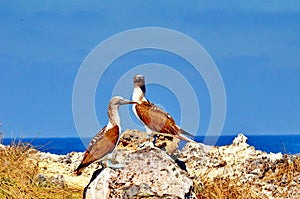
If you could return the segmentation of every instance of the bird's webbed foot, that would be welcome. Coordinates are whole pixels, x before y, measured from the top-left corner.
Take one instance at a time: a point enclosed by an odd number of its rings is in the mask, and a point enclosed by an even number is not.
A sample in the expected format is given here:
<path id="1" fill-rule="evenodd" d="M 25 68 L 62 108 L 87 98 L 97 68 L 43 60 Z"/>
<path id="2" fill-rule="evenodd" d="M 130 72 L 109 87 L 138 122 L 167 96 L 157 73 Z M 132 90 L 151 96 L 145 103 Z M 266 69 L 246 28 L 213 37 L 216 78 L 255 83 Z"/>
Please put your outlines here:
<path id="1" fill-rule="evenodd" d="M 151 147 L 152 148 L 156 147 L 155 144 L 156 144 L 157 136 L 156 134 L 153 134 L 153 142 L 151 142 L 151 134 L 148 134 L 148 141 L 143 143 L 139 146 L 139 148 L 143 148 L 147 146 Z"/>
<path id="2" fill-rule="evenodd" d="M 118 169 L 124 168 L 124 165 L 122 164 L 114 164 L 110 161 L 112 160 L 108 160 L 106 164 L 106 166 L 107 168 Z"/>
<path id="3" fill-rule="evenodd" d="M 153 136 L 153 145 L 155 146 L 157 138 L 157 135 L 155 133 Z"/>
<path id="4" fill-rule="evenodd" d="M 142 143 L 139 147 L 139 148 L 143 148 L 148 146 L 152 148 L 156 147 L 155 146 L 153 142 L 150 142 L 149 141 Z"/>

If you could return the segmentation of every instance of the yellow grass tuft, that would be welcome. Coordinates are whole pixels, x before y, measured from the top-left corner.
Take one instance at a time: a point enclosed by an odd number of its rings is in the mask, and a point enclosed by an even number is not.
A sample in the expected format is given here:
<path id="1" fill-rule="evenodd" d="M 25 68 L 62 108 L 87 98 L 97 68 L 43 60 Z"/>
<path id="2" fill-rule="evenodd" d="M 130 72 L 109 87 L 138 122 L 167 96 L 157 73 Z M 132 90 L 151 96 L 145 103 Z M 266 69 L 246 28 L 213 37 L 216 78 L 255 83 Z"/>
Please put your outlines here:
<path id="1" fill-rule="evenodd" d="M 253 181 L 241 182 L 240 178 L 222 177 L 223 176 L 216 177 L 212 180 L 206 176 L 209 173 L 198 176 L 198 178 L 194 180 L 194 192 L 198 199 L 256 199 L 273 197 L 276 198 L 299 198 L 300 190 L 299 186 L 300 178 L 300 156 L 290 156 L 284 155 L 284 158 L 275 162 L 273 166 L 265 175 L 262 179 L 256 179 Z M 263 193 L 263 185 L 269 185 L 269 187 L 273 187 L 272 191 L 270 192 L 268 196 Z"/>
<path id="2" fill-rule="evenodd" d="M 70 187 L 60 187 L 56 185 L 51 183 L 47 183 L 47 186 L 43 185 L 43 187 L 39 182 L 37 176 L 39 172 L 38 165 L 38 160 L 31 159 L 29 155 L 36 152 L 30 144 L 26 144 L 19 142 L 18 143 L 14 143 L 9 146 L 4 150 L 0 150 L 0 198 L 12 199 L 16 199 L 20 198 L 25 199 L 49 199 L 53 198 L 58 199 L 76 199 L 82 197 L 82 190 Z"/>
<path id="3" fill-rule="evenodd" d="M 222 178 L 224 177 L 216 177 L 213 181 L 209 180 L 210 181 L 203 181 L 204 183 L 203 184 L 199 184 L 195 183 L 194 186 L 194 191 L 198 199 L 251 199 L 260 199 L 264 197 L 260 196 L 254 188 L 254 187 L 249 184 L 241 184 L 238 179 L 232 179 L 228 177 Z"/>
<path id="4" fill-rule="evenodd" d="M 285 190 L 291 190 L 288 192 L 289 191 L 284 191 L 281 193 L 276 195 L 276 190 L 273 191 L 271 195 L 282 198 L 298 198 L 300 193 L 299 187 L 300 177 L 300 156 L 293 156 L 289 157 L 285 154 L 283 159 L 276 162 L 276 169 L 274 172 L 270 171 L 266 173 L 264 180 L 279 187 L 281 187 Z"/>

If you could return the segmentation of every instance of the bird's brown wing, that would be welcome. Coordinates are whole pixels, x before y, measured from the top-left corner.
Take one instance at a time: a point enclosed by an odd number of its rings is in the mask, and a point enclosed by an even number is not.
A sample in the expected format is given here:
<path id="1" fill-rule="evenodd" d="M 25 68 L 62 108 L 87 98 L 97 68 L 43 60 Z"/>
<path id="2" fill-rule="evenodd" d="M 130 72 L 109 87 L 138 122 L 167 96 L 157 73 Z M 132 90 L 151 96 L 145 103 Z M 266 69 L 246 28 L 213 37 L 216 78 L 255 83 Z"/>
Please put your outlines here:
<path id="1" fill-rule="evenodd" d="M 180 130 L 177 126 L 174 120 L 169 114 L 153 104 L 149 102 L 144 102 L 140 104 L 136 104 L 135 108 L 137 113 L 140 118 L 144 123 L 147 126 L 152 130 L 161 133 L 165 134 L 169 134 L 170 136 L 174 136 L 180 134 Z"/>
<path id="2" fill-rule="evenodd" d="M 102 139 L 102 138 L 105 134 L 106 126 L 105 126 L 101 129 L 102 130 L 98 132 L 91 140 L 86 150 L 86 152 L 89 151 L 91 151 L 93 147 L 98 140 Z"/>
<path id="3" fill-rule="evenodd" d="M 75 171 L 77 175 L 81 174 L 82 170 L 89 165 L 95 161 L 99 159 L 112 152 L 117 144 L 119 136 L 119 127 L 116 125 L 109 129 L 105 127 L 91 140 L 85 153 L 83 159 L 81 163 Z"/>

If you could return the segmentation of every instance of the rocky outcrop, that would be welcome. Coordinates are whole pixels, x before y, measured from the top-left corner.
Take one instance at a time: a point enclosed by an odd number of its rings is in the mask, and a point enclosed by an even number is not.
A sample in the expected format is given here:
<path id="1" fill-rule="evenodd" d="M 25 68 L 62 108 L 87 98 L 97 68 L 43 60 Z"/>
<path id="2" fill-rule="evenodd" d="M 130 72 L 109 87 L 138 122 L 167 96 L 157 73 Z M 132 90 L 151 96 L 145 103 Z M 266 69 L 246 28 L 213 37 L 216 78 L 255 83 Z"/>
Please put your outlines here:
<path id="1" fill-rule="evenodd" d="M 186 163 L 186 167 L 190 177 L 194 178 L 194 184 L 201 185 L 203 190 L 206 186 L 202 186 L 204 179 L 206 184 L 212 183 L 221 178 L 224 179 L 228 179 L 236 183 L 234 186 L 247 185 L 252 189 L 251 193 L 259 198 L 285 198 L 282 196 L 296 197 L 300 196 L 300 188 L 299 184 L 300 174 L 300 162 L 298 157 L 297 162 L 291 160 L 295 158 L 295 156 L 284 156 L 280 153 L 275 154 L 273 153 L 268 154 L 259 150 L 255 150 L 255 147 L 247 145 L 247 137 L 240 133 L 233 141 L 232 145 L 217 147 L 209 147 L 196 143 L 188 143 L 181 151 L 180 161 L 181 160 Z M 289 178 L 289 182 L 283 177 L 286 175 L 291 175 Z M 286 184 L 289 184 L 289 188 L 287 188 Z M 286 181 L 282 183 L 277 181 Z M 298 165 L 296 169 L 295 165 Z"/>
<path id="2" fill-rule="evenodd" d="M 121 148 L 127 150 L 136 150 L 144 143 L 148 141 L 148 137 L 146 133 L 136 130 L 126 130 L 121 136 L 120 142 L 119 142 L 118 146 L 119 150 Z M 169 154 L 173 154 L 178 148 L 180 141 L 178 138 L 168 137 L 161 135 L 157 135 L 157 138 L 155 146 L 165 151 Z M 151 136 L 151 142 L 153 142 L 153 136 Z"/>
<path id="3" fill-rule="evenodd" d="M 78 165 L 82 159 L 83 153 L 72 152 L 66 155 L 58 155 L 40 152 L 32 154 L 32 158 L 37 160 L 40 174 L 38 176 L 41 185 L 51 182 L 63 186 L 73 186 L 85 188 L 85 194 L 86 198 L 190 198 L 218 198 L 216 194 L 208 195 L 204 194 L 208 191 L 214 192 L 214 190 L 209 188 L 227 185 L 226 190 L 231 190 L 235 187 L 241 188 L 240 193 L 247 192 L 246 198 L 300 198 L 300 157 L 295 155 L 287 155 L 268 153 L 258 150 L 247 144 L 247 139 L 244 135 L 240 134 L 233 140 L 232 144 L 225 146 L 209 146 L 198 143 L 188 143 L 180 150 L 176 150 L 178 146 L 179 141 L 171 138 L 160 136 L 155 147 L 146 144 L 144 147 L 140 147 L 142 143 L 147 142 L 147 134 L 135 130 L 124 132 L 115 153 L 116 161 L 124 165 L 124 168 L 114 170 L 107 168 L 102 168 L 102 164 L 94 163 L 85 169 L 81 176 L 74 176 L 73 171 Z M 221 188 L 215 192 L 222 192 Z"/>
<path id="4" fill-rule="evenodd" d="M 85 187 L 89 182 L 89 181 L 92 176 L 92 174 L 96 169 L 101 168 L 101 165 L 97 163 L 90 165 L 81 176 L 77 176 L 73 174 L 74 169 L 79 165 L 82 159 L 84 152 L 72 152 L 66 155 L 59 155 L 48 153 L 40 152 L 35 154 L 32 158 L 36 160 L 39 167 L 39 172 L 38 179 L 42 184 L 42 185 L 48 182 L 53 182 L 60 186 L 62 185 L 67 186 L 81 188 Z"/>
<path id="5" fill-rule="evenodd" d="M 126 151 L 117 155 L 123 157 L 116 157 L 124 165 L 124 169 L 111 170 L 113 169 L 106 168 L 90 183 L 86 190 L 87 190 L 85 195 L 87 199 L 97 199 L 101 196 L 104 198 L 140 198 L 144 197 L 161 198 L 184 198 L 191 194 L 190 192 L 192 188 L 193 183 L 186 172 L 179 168 L 175 162 L 167 153 L 160 149 L 148 146 L 142 148 L 135 151 Z"/>

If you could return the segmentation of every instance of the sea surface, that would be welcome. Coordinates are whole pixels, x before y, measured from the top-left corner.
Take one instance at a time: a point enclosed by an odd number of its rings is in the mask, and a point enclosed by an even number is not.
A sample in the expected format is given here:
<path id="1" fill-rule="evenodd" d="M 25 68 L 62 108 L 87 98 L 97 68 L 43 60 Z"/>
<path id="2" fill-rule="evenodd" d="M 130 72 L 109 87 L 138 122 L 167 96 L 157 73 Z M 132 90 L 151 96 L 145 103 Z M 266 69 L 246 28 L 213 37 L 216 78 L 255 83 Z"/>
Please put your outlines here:
<path id="1" fill-rule="evenodd" d="M 45 152 L 49 152 L 55 154 L 63 155 L 69 153 L 73 151 L 78 152 L 84 152 L 91 138 L 86 138 L 70 137 L 68 138 L 27 138 L 17 139 L 5 138 L 1 141 L 4 145 L 8 145 L 14 142 L 25 142 L 29 143 L 39 150 Z M 270 153 L 270 152 L 277 153 L 279 152 L 289 154 L 296 154 L 300 153 L 300 135 L 289 135 L 271 136 L 263 135 L 259 136 L 251 135 L 246 135 L 248 138 L 248 144 L 255 147 L 257 150 L 261 150 Z M 220 146 L 227 145 L 231 144 L 236 135 L 232 136 L 220 136 L 217 141 L 216 146 Z M 204 136 L 195 137 L 195 141 L 201 142 L 204 140 Z"/>

